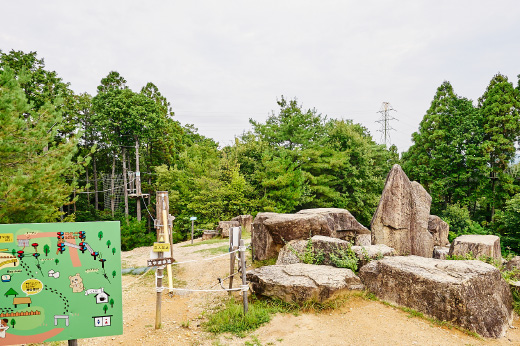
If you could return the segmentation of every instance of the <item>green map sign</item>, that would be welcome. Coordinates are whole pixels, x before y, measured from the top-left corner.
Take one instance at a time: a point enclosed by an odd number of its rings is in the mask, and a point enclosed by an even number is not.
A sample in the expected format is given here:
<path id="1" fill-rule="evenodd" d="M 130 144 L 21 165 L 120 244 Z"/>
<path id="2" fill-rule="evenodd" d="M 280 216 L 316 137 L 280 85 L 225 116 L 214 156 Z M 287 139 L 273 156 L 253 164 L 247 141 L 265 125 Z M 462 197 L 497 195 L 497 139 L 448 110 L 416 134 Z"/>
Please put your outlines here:
<path id="1" fill-rule="evenodd" d="M 86 222 L 76 223 L 16 224 L 0 225 L 0 345 L 22 344 L 87 338 L 123 334 L 120 240 L 119 222 Z"/>

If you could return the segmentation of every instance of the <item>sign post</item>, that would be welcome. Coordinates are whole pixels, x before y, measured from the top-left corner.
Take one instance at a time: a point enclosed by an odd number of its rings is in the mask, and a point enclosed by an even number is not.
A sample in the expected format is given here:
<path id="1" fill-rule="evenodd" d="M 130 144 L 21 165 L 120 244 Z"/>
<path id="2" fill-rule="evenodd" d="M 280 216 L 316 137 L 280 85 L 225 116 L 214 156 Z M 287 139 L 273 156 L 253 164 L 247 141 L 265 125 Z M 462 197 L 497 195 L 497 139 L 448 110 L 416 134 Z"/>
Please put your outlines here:
<path id="1" fill-rule="evenodd" d="M 198 219 L 195 217 L 190 217 L 191 223 L 191 244 L 193 244 L 194 232 L 194 221 Z"/>

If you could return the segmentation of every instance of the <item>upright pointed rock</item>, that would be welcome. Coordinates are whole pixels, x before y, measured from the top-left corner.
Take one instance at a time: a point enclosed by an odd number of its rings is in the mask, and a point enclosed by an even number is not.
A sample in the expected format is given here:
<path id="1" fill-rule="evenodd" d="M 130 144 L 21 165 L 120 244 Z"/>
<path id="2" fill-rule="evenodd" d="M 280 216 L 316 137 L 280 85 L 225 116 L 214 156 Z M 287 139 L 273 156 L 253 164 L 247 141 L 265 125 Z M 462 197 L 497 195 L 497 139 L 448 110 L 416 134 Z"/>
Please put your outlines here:
<path id="1" fill-rule="evenodd" d="M 371 222 L 372 244 L 384 244 L 395 249 L 399 255 L 416 255 L 431 258 L 433 253 L 433 237 L 428 230 L 428 221 L 431 203 L 431 197 L 419 183 L 410 181 L 400 166 L 396 164 L 392 168 L 387 177 L 385 185 L 379 204 Z"/>

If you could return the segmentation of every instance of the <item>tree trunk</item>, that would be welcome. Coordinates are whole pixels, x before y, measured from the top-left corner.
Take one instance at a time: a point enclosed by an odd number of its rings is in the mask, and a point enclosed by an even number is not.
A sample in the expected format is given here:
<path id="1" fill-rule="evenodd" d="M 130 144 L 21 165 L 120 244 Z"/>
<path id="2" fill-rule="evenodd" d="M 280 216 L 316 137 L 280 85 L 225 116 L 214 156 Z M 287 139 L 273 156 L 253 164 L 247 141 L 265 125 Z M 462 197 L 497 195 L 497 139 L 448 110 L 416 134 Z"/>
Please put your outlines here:
<path id="1" fill-rule="evenodd" d="M 112 218 L 114 217 L 115 211 L 115 194 L 114 187 L 115 171 L 115 167 L 116 161 L 115 154 L 114 154 L 112 166 L 111 185 L 111 206 Z"/>
<path id="2" fill-rule="evenodd" d="M 90 195 L 89 178 L 89 173 L 88 166 L 86 166 L 85 169 L 86 177 L 87 195 L 87 204 L 89 208 L 90 206 Z"/>
<path id="3" fill-rule="evenodd" d="M 123 171 L 123 190 L 124 194 L 125 214 L 125 218 L 128 224 L 129 207 L 128 200 L 128 183 L 127 178 L 126 157 L 126 149 L 124 146 L 122 150 Z"/>
<path id="4" fill-rule="evenodd" d="M 492 178 L 491 176 L 492 182 L 492 198 L 491 213 L 491 217 L 490 221 L 492 221 L 494 216 L 495 210 L 495 200 L 496 182 L 497 178 L 495 172 L 492 172 Z"/>
<path id="5" fill-rule="evenodd" d="M 94 201 L 95 205 L 95 209 L 96 211 L 99 210 L 98 189 L 98 185 L 97 172 L 96 163 L 95 154 L 93 154 L 93 169 L 94 179 L 95 197 Z"/>

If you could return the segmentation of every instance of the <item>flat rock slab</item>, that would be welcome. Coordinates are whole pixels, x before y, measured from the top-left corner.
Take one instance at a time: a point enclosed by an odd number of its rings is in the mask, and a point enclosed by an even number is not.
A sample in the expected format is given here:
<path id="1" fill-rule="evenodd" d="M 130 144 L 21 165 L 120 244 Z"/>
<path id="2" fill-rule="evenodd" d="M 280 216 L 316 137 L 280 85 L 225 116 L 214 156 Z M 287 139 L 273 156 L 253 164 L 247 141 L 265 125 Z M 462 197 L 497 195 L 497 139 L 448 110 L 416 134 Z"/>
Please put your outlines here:
<path id="1" fill-rule="evenodd" d="M 497 338 L 503 336 L 512 322 L 512 298 L 509 286 L 502 277 L 498 269 L 486 263 L 477 260 L 465 261 L 456 261 L 442 260 L 412 256 L 400 256 L 398 257 L 387 257 L 378 261 L 373 261 L 361 268 L 359 275 L 367 289 L 381 299 L 395 304 L 412 308 L 440 320 L 448 321 L 486 337 L 492 337 Z"/>
<path id="2" fill-rule="evenodd" d="M 251 271 L 247 272 L 247 279 L 250 283 L 251 290 L 256 294 L 280 299 L 287 302 L 302 302 L 311 300 L 319 302 L 323 302 L 352 290 L 363 290 L 363 285 L 359 278 L 349 269 L 330 267 L 332 266 L 321 266 L 300 263 L 296 264 L 264 266 Z"/>
<path id="3" fill-rule="evenodd" d="M 493 235 L 461 235 L 453 240 L 449 252 L 449 256 L 457 255 L 458 256 L 463 256 L 470 253 L 476 258 L 483 256 L 487 256 L 493 258 L 498 261 L 502 261 L 500 242 L 500 237 Z"/>

